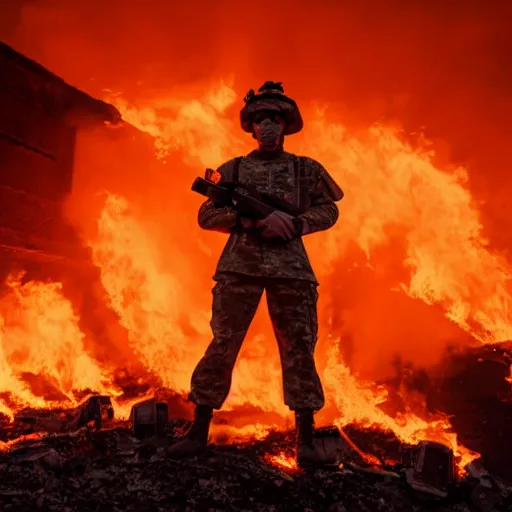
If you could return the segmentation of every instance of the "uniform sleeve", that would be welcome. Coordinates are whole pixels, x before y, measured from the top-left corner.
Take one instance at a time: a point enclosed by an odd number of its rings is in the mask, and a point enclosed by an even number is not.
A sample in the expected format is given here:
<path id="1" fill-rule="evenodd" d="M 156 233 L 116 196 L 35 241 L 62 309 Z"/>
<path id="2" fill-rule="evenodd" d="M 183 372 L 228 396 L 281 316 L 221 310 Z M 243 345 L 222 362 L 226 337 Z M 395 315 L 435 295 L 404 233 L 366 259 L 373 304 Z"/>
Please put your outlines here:
<path id="1" fill-rule="evenodd" d="M 207 230 L 228 233 L 234 229 L 237 223 L 237 214 L 234 208 L 225 206 L 223 207 L 216 207 L 210 199 L 209 199 L 201 205 L 198 214 L 198 223 L 201 228 Z M 232 171 L 234 164 L 234 160 L 232 160 L 227 162 L 217 169 L 222 177 L 219 183 L 220 186 L 231 178 L 227 176 Z"/>
<path id="2" fill-rule="evenodd" d="M 337 206 L 330 196 L 324 181 L 321 176 L 323 168 L 319 163 L 309 159 L 308 161 L 312 169 L 312 175 L 311 204 L 307 211 L 298 217 L 304 222 L 304 230 L 303 234 L 309 234 L 328 229 L 334 225 L 338 219 L 339 213 Z"/>
<path id="3" fill-rule="evenodd" d="M 221 232 L 224 233 L 228 233 L 232 231 L 236 225 L 237 220 L 236 211 L 230 207 L 225 207 L 219 208 L 215 207 L 211 200 L 207 200 L 200 207 L 198 215 L 198 221 L 199 225 L 202 229 Z"/>

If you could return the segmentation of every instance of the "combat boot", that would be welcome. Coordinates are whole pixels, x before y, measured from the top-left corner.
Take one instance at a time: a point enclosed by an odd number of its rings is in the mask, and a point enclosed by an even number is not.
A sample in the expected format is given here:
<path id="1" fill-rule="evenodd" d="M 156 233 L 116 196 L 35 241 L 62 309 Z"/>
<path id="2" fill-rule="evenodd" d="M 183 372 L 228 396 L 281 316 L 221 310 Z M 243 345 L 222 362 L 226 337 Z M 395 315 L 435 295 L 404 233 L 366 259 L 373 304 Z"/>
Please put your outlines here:
<path id="1" fill-rule="evenodd" d="M 198 405 L 195 410 L 195 419 L 190 429 L 184 438 L 168 448 L 167 453 L 169 457 L 183 458 L 196 456 L 204 452 L 207 446 L 210 424 L 213 414 L 213 410 L 210 406 Z"/>
<path id="2" fill-rule="evenodd" d="M 313 411 L 309 409 L 303 409 L 295 411 L 296 427 L 297 440 L 296 449 L 296 453 L 297 463 L 300 468 L 304 468 L 312 466 L 317 466 L 322 464 L 322 460 L 315 448 L 313 443 L 314 427 L 314 422 Z"/>

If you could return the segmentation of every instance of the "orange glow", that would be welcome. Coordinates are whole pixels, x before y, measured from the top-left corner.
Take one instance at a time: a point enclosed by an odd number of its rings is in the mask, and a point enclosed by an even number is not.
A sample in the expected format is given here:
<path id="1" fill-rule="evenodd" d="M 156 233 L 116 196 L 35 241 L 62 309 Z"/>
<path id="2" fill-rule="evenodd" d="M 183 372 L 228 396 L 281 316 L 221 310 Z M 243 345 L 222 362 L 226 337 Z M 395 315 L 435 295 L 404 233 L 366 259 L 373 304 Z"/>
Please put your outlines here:
<path id="1" fill-rule="evenodd" d="M 402 441 L 443 440 L 453 448 L 461 468 L 477 455 L 459 444 L 447 416 L 428 414 L 423 400 L 401 391 L 404 408 L 390 412 L 385 382 L 396 375 L 396 359 L 432 373 L 448 349 L 512 340 L 512 301 L 509 224 L 501 218 L 509 202 L 510 178 L 498 174 L 512 165 L 508 149 L 511 103 L 497 85 L 488 90 L 472 75 L 479 51 L 466 71 L 452 69 L 466 53 L 492 32 L 476 14 L 438 16 L 419 8 L 387 13 L 376 2 L 372 16 L 356 5 L 343 7 L 292 8 L 288 1 L 274 6 L 271 27 L 264 13 L 222 1 L 222 7 L 204 4 L 198 17 L 194 6 L 156 7 L 142 11 L 117 0 L 103 7 L 101 17 L 89 2 L 49 2 L 28 4 L 8 41 L 82 89 L 117 106 L 127 124 L 116 129 L 100 126 L 78 132 L 72 195 L 66 202 L 66 214 L 91 250 L 93 264 L 99 268 L 102 301 L 118 316 L 105 327 L 120 347 L 119 332 L 126 333 L 126 359 L 135 369 L 137 384 L 169 388 L 183 395 L 188 391 L 190 375 L 210 340 L 211 277 L 226 237 L 200 231 L 195 220 L 201 200 L 189 190 L 194 177 L 252 149 L 254 141 L 238 127 L 238 113 L 245 92 L 269 79 L 283 80 L 285 91 L 298 100 L 305 122 L 304 132 L 286 141 L 286 149 L 315 158 L 325 166 L 345 191 L 338 224 L 332 230 L 305 238 L 320 283 L 320 336 L 316 356 L 328 399 L 326 407 L 318 416 L 318 424 L 354 425 L 391 431 Z M 62 293 L 60 282 L 23 282 L 15 276 L 0 301 L 0 412 L 11 416 L 24 407 L 76 406 L 81 391 L 92 390 L 117 397 L 116 416 L 127 418 L 134 399 L 122 400 L 120 387 L 114 386 L 118 353 L 98 361 L 90 349 L 100 342 L 82 330 L 72 304 Z M 241 414 L 235 425 L 214 425 L 213 436 L 217 442 L 263 437 L 272 429 L 290 427 L 290 414 L 283 404 L 278 353 L 266 312 L 260 308 L 238 360 L 225 410 Z M 278 21 L 287 29 L 286 48 L 277 62 L 261 51 L 262 38 L 274 37 Z M 294 470 L 290 457 L 282 454 L 267 459 L 274 464 Z M 483 76 L 505 66 L 479 61 Z M 417 131 L 424 124 L 433 131 L 432 141 Z M 250 406 L 256 411 L 245 417 L 241 411 Z"/>
<path id="2" fill-rule="evenodd" d="M 22 443 L 26 441 L 38 441 L 45 437 L 39 434 L 35 433 L 33 434 L 26 435 L 18 437 L 14 440 L 6 442 L 0 441 L 0 451 L 7 451 L 15 445 L 19 443 Z"/>
<path id="3" fill-rule="evenodd" d="M 294 457 L 287 454 L 283 452 L 275 455 L 265 454 L 265 460 L 271 464 L 287 471 L 297 471 L 298 469 L 297 463 Z"/>
<path id="4" fill-rule="evenodd" d="M 0 317 L 0 347 L 2 369 L 1 376 L 1 389 L 8 392 L 10 401 L 14 407 L 30 406 L 35 407 L 43 407 L 48 405 L 44 395 L 60 396 L 61 401 L 70 406 L 78 404 L 73 392 L 90 389 L 103 393 L 118 394 L 116 389 L 110 385 L 110 376 L 84 350 L 83 335 L 78 327 L 71 305 L 60 293 L 60 285 L 55 283 L 47 284 L 30 282 L 22 285 L 20 280 L 12 280 L 8 283 L 11 292 L 2 299 L 1 306 L 3 316 Z M 34 388 L 39 388 L 38 393 L 19 377 L 30 373 L 34 378 L 28 380 Z M 12 417 L 12 407 L 2 402 L 2 411 Z"/>
<path id="5" fill-rule="evenodd" d="M 243 425 L 242 427 L 237 427 L 226 425 L 213 424 L 211 429 L 212 433 L 211 438 L 213 443 L 222 444 L 227 444 L 235 442 L 243 442 L 249 440 L 260 440 L 265 438 L 271 431 L 277 429 L 276 425 L 267 425 L 259 423 Z"/>

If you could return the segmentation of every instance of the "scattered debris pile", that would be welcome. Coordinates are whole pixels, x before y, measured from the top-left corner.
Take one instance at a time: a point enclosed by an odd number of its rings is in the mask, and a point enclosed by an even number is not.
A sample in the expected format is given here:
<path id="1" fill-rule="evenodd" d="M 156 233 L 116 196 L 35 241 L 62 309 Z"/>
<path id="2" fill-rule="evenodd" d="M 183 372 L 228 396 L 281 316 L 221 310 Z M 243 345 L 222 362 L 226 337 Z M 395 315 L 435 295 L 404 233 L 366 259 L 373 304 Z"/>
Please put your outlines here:
<path id="1" fill-rule="evenodd" d="M 204 456 L 184 461 L 171 460 L 166 455 L 166 448 L 187 426 L 187 421 L 170 421 L 163 429 L 160 422 L 155 435 L 148 437 L 149 426 L 139 432 L 137 438 L 129 425 L 100 430 L 94 429 L 94 421 L 74 432 L 49 434 L 19 441 L 0 455 L 0 502 L 2 510 L 107 511 L 171 511 L 175 510 L 250 511 L 298 510 L 344 512 L 407 512 L 424 510 L 501 512 L 512 510 L 512 489 L 490 474 L 477 462 L 472 463 L 463 479 L 456 479 L 452 453 L 438 445 L 426 443 L 408 450 L 402 461 L 392 466 L 376 466 L 364 461 L 351 445 L 331 430 L 321 433 L 318 438 L 327 454 L 335 450 L 344 460 L 342 464 L 304 472 L 297 470 L 293 463 L 293 437 L 291 433 L 272 433 L 263 440 L 234 445 L 210 447 Z M 397 446 L 393 440 L 383 436 L 380 446 Z M 161 409 L 153 408 L 156 423 Z M 143 415 L 145 425 L 149 424 L 148 415 Z M 434 471 L 441 464 L 443 471 Z M 350 435 L 357 431 L 351 428 Z"/>
<path id="2" fill-rule="evenodd" d="M 0 416 L 0 510 L 24 511 L 53 510 L 60 512 L 83 511 L 171 511 L 175 510 L 244 511 L 300 510 L 342 512 L 406 512 L 426 510 L 445 511 L 512 512 L 512 472 L 509 468 L 512 408 L 508 376 L 510 361 L 494 348 L 489 356 L 481 351 L 453 356 L 450 366 L 441 369 L 442 379 L 425 381 L 421 391 L 431 404 L 430 410 L 439 409 L 449 412 L 461 440 L 468 448 L 479 451 L 483 457 L 468 464 L 464 475 L 460 475 L 460 463 L 450 448 L 437 442 L 425 441 L 413 446 L 402 443 L 390 432 L 347 426 L 341 431 L 334 427 L 317 429 L 315 443 L 325 462 L 323 469 L 297 470 L 294 458 L 293 433 L 272 432 L 263 439 L 212 447 L 201 457 L 182 461 L 172 460 L 166 456 L 166 448 L 188 429 L 189 421 L 168 418 L 186 417 L 187 413 L 182 397 L 163 389 L 140 403 L 132 396 L 127 403 L 134 404 L 128 421 L 116 420 L 114 403 L 109 396 L 90 395 L 74 410 L 20 410 L 12 422 Z"/>

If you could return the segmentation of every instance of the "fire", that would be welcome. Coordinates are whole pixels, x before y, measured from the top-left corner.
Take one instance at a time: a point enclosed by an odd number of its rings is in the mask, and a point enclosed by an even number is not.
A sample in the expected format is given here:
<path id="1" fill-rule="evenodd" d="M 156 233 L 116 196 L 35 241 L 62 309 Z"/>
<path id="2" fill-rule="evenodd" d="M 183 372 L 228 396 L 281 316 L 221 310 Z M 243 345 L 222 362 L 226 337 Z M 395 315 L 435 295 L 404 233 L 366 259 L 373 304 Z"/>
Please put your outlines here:
<path id="1" fill-rule="evenodd" d="M 134 352 L 151 372 L 161 378 L 163 385 L 179 392 L 184 392 L 187 388 L 191 370 L 190 362 L 199 356 L 200 350 L 185 336 L 180 327 L 180 317 L 184 303 L 183 291 L 176 276 L 163 271 L 159 263 L 158 251 L 139 223 L 130 215 L 126 200 L 117 196 L 108 196 L 98 224 L 99 236 L 93 247 L 93 260 L 101 268 L 103 284 L 109 295 L 110 305 L 119 315 L 121 323 L 128 331 Z M 198 314 L 195 321 L 205 334 L 207 329 L 207 316 Z"/>
<path id="2" fill-rule="evenodd" d="M 289 470 L 296 471 L 298 470 L 298 468 L 295 457 L 288 454 L 284 452 L 279 453 L 274 455 L 266 454 L 265 459 L 268 462 L 273 465 L 289 471 Z"/>
<path id="3" fill-rule="evenodd" d="M 482 234 L 483 228 L 478 209 L 467 187 L 468 173 L 462 166 L 443 171 L 434 165 L 435 152 L 424 139 L 414 148 L 393 127 L 375 126 L 358 139 L 343 125 L 329 121 L 325 111 L 313 110 L 307 138 L 297 144 L 292 138 L 289 143 L 291 150 L 300 149 L 301 154 L 310 154 L 323 163 L 349 192 L 342 206 L 342 221 L 310 248 L 318 268 L 328 269 L 343 256 L 350 244 L 357 244 L 371 266 L 378 250 L 391 242 L 390 228 L 398 227 L 405 243 L 405 253 L 398 262 L 409 275 L 394 286 L 410 296 L 442 307 L 447 317 L 479 340 L 485 342 L 501 342 L 512 338 L 510 315 L 512 304 L 509 265 L 504 256 L 490 250 L 488 241 Z M 128 121 L 138 128 L 154 136 L 157 157 L 164 158 L 176 147 L 186 151 L 185 160 L 200 166 L 214 166 L 231 157 L 238 151 L 247 151 L 251 146 L 239 139 L 238 130 L 224 114 L 227 108 L 238 96 L 222 81 L 200 100 L 156 100 L 152 106 L 138 110 L 119 99 L 114 102 Z M 157 115 L 165 107 L 174 107 L 173 115 Z M 219 96 L 224 100 L 219 108 L 217 103 Z"/>
<path id="4" fill-rule="evenodd" d="M 486 342 L 500 342 L 512 338 L 510 311 L 512 303 L 509 266 L 504 257 L 490 250 L 488 242 L 482 234 L 483 228 L 478 209 L 467 187 L 467 171 L 459 166 L 446 171 L 437 168 L 434 163 L 435 153 L 424 140 L 418 150 L 402 140 L 394 129 L 378 126 L 371 128 L 364 142 L 353 137 L 343 125 L 329 123 L 323 115 L 313 123 L 313 132 L 308 139 L 307 149 L 332 169 L 337 170 L 336 176 L 350 192 L 343 210 L 343 221 L 325 237 L 329 250 L 323 259 L 326 264 L 335 260 L 349 243 L 356 243 L 365 254 L 370 265 L 379 248 L 390 243 L 389 229 L 395 226 L 399 227 L 406 252 L 401 263 L 410 275 L 396 286 L 412 297 L 443 307 L 447 316 L 476 338 Z"/>
<path id="5" fill-rule="evenodd" d="M 37 433 L 21 436 L 11 441 L 6 442 L 0 441 L 0 452 L 6 451 L 14 445 L 28 441 L 38 441 L 44 437 L 44 436 Z"/>
<path id="6" fill-rule="evenodd" d="M 0 303 L 0 364 L 2 368 L 0 379 L 3 399 L 0 403 L 0 411 L 9 416 L 18 408 L 26 406 L 43 407 L 58 403 L 71 407 L 79 402 L 75 392 L 91 389 L 104 393 L 117 394 L 117 390 L 110 384 L 111 378 L 105 370 L 87 354 L 84 348 L 84 336 L 78 326 L 78 321 L 71 304 L 61 293 L 61 286 L 57 283 L 29 282 L 22 284 L 20 278 L 8 280 L 9 293 L 3 296 Z M 52 396 L 50 403 L 46 398 Z"/>
<path id="7" fill-rule="evenodd" d="M 420 416 L 411 410 L 390 416 L 379 407 L 388 399 L 385 390 L 360 376 L 342 361 L 343 335 L 350 333 L 363 344 L 375 339 L 375 330 L 364 330 L 358 316 L 345 316 L 341 339 L 328 331 L 336 314 L 337 294 L 329 289 L 340 261 L 356 246 L 364 257 L 361 261 L 377 276 L 384 275 L 386 283 L 398 293 L 442 309 L 447 318 L 480 341 L 497 342 L 510 338 L 510 316 L 511 300 L 508 265 L 504 257 L 490 250 L 484 236 L 478 210 L 466 186 L 467 174 L 463 168 L 441 170 L 434 165 L 435 155 L 424 143 L 416 149 L 391 128 L 375 127 L 357 139 L 345 126 L 329 121 L 325 112 L 310 110 L 312 120 L 307 138 L 289 144 L 324 163 L 348 192 L 341 213 L 341 221 L 333 230 L 306 243 L 331 299 L 324 313 L 328 320 L 322 327 L 323 342 L 328 346 L 322 365 L 323 377 L 330 403 L 338 413 L 331 419 L 340 427 L 353 423 L 393 431 L 403 442 L 414 443 L 424 439 L 441 439 L 450 444 L 464 465 L 477 456 L 458 444 L 447 417 Z M 118 315 L 122 326 L 127 330 L 133 356 L 166 387 L 186 394 L 191 372 L 209 340 L 208 303 L 198 307 L 197 298 L 187 289 L 194 277 L 164 254 L 151 225 L 159 220 L 144 218 L 136 206 L 117 193 L 108 193 L 98 219 L 97 231 L 90 241 L 94 263 L 100 268 L 102 283 L 108 295 L 108 304 Z M 2 367 L 2 386 L 9 394 L 0 404 L 0 411 L 10 415 L 22 406 L 47 407 L 49 402 L 27 384 L 25 374 L 39 375 L 61 395 L 58 403 L 77 404 L 75 392 L 87 389 L 117 395 L 105 366 L 84 351 L 84 337 L 70 303 L 63 297 L 59 283 L 12 282 L 2 305 L 3 318 L 0 330 L 0 363 Z M 241 138 L 228 113 L 238 96 L 224 81 L 198 99 L 166 98 L 139 109 L 118 97 L 114 100 L 127 122 L 154 136 L 156 156 L 167 162 L 177 152 L 188 166 L 216 166 L 236 152 L 245 152 L 251 146 Z M 286 418 L 280 388 L 280 373 L 276 358 L 269 364 L 271 331 L 258 323 L 236 368 L 228 410 L 247 403 Z M 240 428 L 217 427 L 215 436 L 241 439 L 265 436 L 275 425 L 253 422 Z M 294 461 L 282 453 L 268 459 L 274 464 L 294 469 Z M 383 349 L 397 329 L 382 330 L 379 350 L 391 356 L 390 348 Z M 368 353 L 361 352 L 354 365 L 368 373 Z M 396 272 L 380 266 L 381 250 L 389 247 L 388 262 Z M 390 343 L 392 350 L 410 356 L 400 338 Z M 116 404 L 119 415 L 127 417 L 132 402 Z M 447 341 L 441 340 L 429 362 L 439 357 Z M 401 247 L 395 248 L 395 232 L 400 234 Z M 198 243 L 198 250 L 213 255 Z"/>
<path id="8" fill-rule="evenodd" d="M 314 157 L 326 166 L 348 193 L 341 207 L 341 219 L 335 228 L 306 242 L 322 284 L 322 319 L 319 363 L 329 402 L 327 409 L 335 410 L 334 416 L 322 418 L 341 427 L 352 423 L 392 431 L 404 442 L 413 443 L 425 439 L 442 439 L 450 445 L 464 466 L 477 455 L 458 444 L 447 416 L 422 414 L 411 409 L 390 416 L 380 407 L 388 399 L 385 389 L 374 382 L 388 371 L 391 357 L 397 354 L 427 368 L 436 363 L 452 340 L 464 332 L 477 342 L 498 343 L 512 338 L 510 266 L 504 255 L 492 250 L 484 235 L 479 209 L 468 189 L 468 173 L 462 166 L 448 169 L 437 164 L 435 152 L 424 139 L 413 145 L 393 127 L 377 126 L 358 134 L 328 116 L 331 112 L 304 105 L 304 115 L 309 121 L 305 136 L 290 140 L 289 149 Z M 172 168 L 173 179 L 148 175 L 149 200 L 172 205 L 162 214 L 150 209 L 142 197 L 131 201 L 114 188 L 106 194 L 102 211 L 84 211 L 84 225 L 97 216 L 97 229 L 89 239 L 93 261 L 100 270 L 108 304 L 128 333 L 132 357 L 164 386 L 183 394 L 188 390 L 190 375 L 209 340 L 209 304 L 193 292 L 209 287 L 202 271 L 216 258 L 215 244 L 208 234 L 178 228 L 191 225 L 197 202 L 185 209 L 172 206 L 195 175 L 251 148 L 251 139 L 242 139 L 232 111 L 241 96 L 224 80 L 199 94 L 194 91 L 132 105 L 120 95 L 109 95 L 127 122 L 155 138 L 155 156 Z M 14 278 L 0 304 L 0 362 L 1 412 L 10 416 L 22 407 L 74 406 L 80 391 L 90 390 L 118 396 L 107 362 L 96 361 L 84 348 L 84 336 L 71 303 L 64 297 L 59 283 L 22 282 Z M 286 419 L 287 412 L 282 403 L 279 367 L 269 325 L 257 319 L 236 368 L 227 410 L 248 404 Z M 218 436 L 262 437 L 278 424 L 251 419 L 250 425 L 217 429 Z M 358 280 L 351 295 L 337 289 L 337 282 L 348 282 L 347 271 L 368 272 L 370 284 Z M 268 458 L 271 463 L 295 470 L 294 461 L 283 453 Z M 350 362 L 344 360 L 345 341 L 350 336 L 354 341 Z M 426 305 L 434 321 L 424 320 L 414 307 Z M 155 225 L 174 226 L 166 242 Z M 126 418 L 132 401 L 117 404 L 119 414 Z M 182 255 L 177 248 L 186 242 L 189 253 Z"/>
<path id="9" fill-rule="evenodd" d="M 191 374 L 210 338 L 209 321 L 210 313 L 207 307 L 199 310 L 194 303 L 194 297 L 189 295 L 175 271 L 167 269 L 155 244 L 122 197 L 110 195 L 106 199 L 105 205 L 98 222 L 98 237 L 92 244 L 94 261 L 101 269 L 102 282 L 108 294 L 110 305 L 119 316 L 123 326 L 127 329 L 134 353 L 149 371 L 160 379 L 162 385 L 180 393 L 187 393 Z M 243 375 L 241 379 L 234 378 L 232 395 L 228 403 L 232 406 L 250 403 L 265 410 L 282 409 L 282 399 L 279 386 L 279 367 L 271 368 L 263 358 L 264 353 L 253 347 L 254 355 L 250 364 L 242 360 L 238 366 Z M 268 392 L 268 382 L 269 377 L 274 385 L 275 392 Z M 194 332 L 183 330 L 188 323 L 194 326 Z M 258 344 L 263 343 L 261 337 L 256 336 L 253 341 Z"/>
<path id="10" fill-rule="evenodd" d="M 199 161 L 204 166 L 220 165 L 223 160 L 227 159 L 236 146 L 245 147 L 239 137 L 233 137 L 233 123 L 228 121 L 223 116 L 228 108 L 237 100 L 237 95 L 228 83 L 221 82 L 199 98 L 191 100 L 184 98 L 165 98 L 157 100 L 150 106 L 141 109 L 129 104 L 121 96 L 107 98 L 112 101 L 121 113 L 124 120 L 154 137 L 156 154 L 159 159 L 165 160 L 171 151 L 185 150 L 186 160 L 195 164 Z M 172 117 L 168 116 L 171 111 Z"/>
<path id="11" fill-rule="evenodd" d="M 333 267 L 354 243 L 365 256 L 367 264 L 377 273 L 384 271 L 375 267 L 380 249 L 390 244 L 389 227 L 397 226 L 405 244 L 403 251 L 396 255 L 394 265 L 400 267 L 400 276 L 391 284 L 397 291 L 443 309 L 447 318 L 482 342 L 498 342 L 510 338 L 509 310 L 511 298 L 508 282 L 507 262 L 501 255 L 491 252 L 483 235 L 479 212 L 466 187 L 467 174 L 464 168 L 441 170 L 434 165 L 435 155 L 424 140 L 417 150 L 391 128 L 374 126 L 365 137 L 356 138 L 342 125 L 328 121 L 324 112 L 315 112 L 308 138 L 300 143 L 302 153 L 313 155 L 326 165 L 350 193 L 343 205 L 341 222 L 323 237 L 311 242 L 310 250 L 317 265 L 326 274 L 333 272 Z M 131 123 L 155 137 L 158 158 L 166 158 L 171 148 L 180 147 L 186 161 L 209 166 L 217 164 L 233 154 L 234 148 L 246 149 L 228 120 L 223 113 L 237 95 L 226 92 L 227 85 L 223 83 L 200 100 L 156 101 L 153 106 L 138 110 L 121 101 L 116 104 Z M 402 441 L 415 442 L 424 439 L 445 438 L 464 461 L 470 460 L 476 455 L 457 445 L 447 417 L 423 419 L 411 412 L 389 417 L 378 406 L 386 400 L 386 394 L 372 383 L 364 384 L 342 363 L 338 343 L 333 341 L 323 379 L 341 416 L 336 421 L 341 426 L 351 423 L 374 425 L 393 431 Z M 171 367 L 164 368 L 162 359 L 148 365 L 176 389 L 185 390 L 194 360 L 190 352 L 175 359 L 190 364 L 179 383 L 165 379 L 176 370 Z M 102 267 L 105 285 L 112 298 L 112 276 L 100 258 L 95 262 Z M 158 344 L 138 342 L 138 348 L 146 360 Z M 109 199 L 100 224 L 102 229 L 106 227 L 105 220 L 116 201 Z M 248 380 L 251 391 L 264 387 L 263 379 L 253 378 Z M 221 110 L 210 99 L 217 97 L 220 90 L 226 99 Z M 169 117 L 157 114 L 163 105 L 174 108 L 174 114 Z M 127 233 L 133 231 L 125 226 L 108 232 Z M 96 254 L 102 253 L 104 240 L 96 242 Z M 176 311 L 169 310 L 166 316 L 171 324 Z M 256 400 L 248 393 L 249 402 L 262 406 L 261 400 Z M 158 285 L 147 288 L 157 297 Z M 213 152 L 211 143 L 215 133 L 218 140 Z M 164 345 L 166 350 L 176 345 L 167 341 Z M 260 334 L 263 345 L 269 336 Z M 121 250 L 120 257 L 133 252 Z M 142 258 L 146 268 L 151 259 Z M 248 363 L 242 359 L 237 369 Z M 440 348 L 436 346 L 436 356 L 440 356 Z M 122 267 L 115 263 L 110 269 Z M 231 406 L 239 401 L 230 399 Z M 147 239 L 142 245 L 152 245 Z M 492 274 L 493 279 L 483 278 Z"/>
<path id="12" fill-rule="evenodd" d="M 243 442 L 249 440 L 261 440 L 268 436 L 269 433 L 278 428 L 278 425 L 270 425 L 259 423 L 254 423 L 240 427 L 236 427 L 228 425 L 222 425 L 216 424 L 212 425 L 212 438 L 215 443 L 221 444 L 237 442 Z"/>
<path id="13" fill-rule="evenodd" d="M 357 424 L 367 428 L 378 427 L 386 431 L 391 431 L 402 441 L 409 444 L 415 444 L 423 440 L 438 441 L 451 447 L 455 455 L 459 460 L 459 467 L 464 467 L 480 455 L 460 445 L 447 417 L 442 415 L 424 420 L 412 412 L 398 413 L 392 417 L 383 412 L 378 406 L 386 401 L 387 395 L 385 391 L 376 387 L 374 383 L 363 381 L 354 377 L 349 368 L 340 362 L 339 341 L 336 341 L 329 354 L 329 363 L 324 374 L 325 382 L 341 416 L 336 419 L 335 423 L 339 428 L 351 424 Z"/>

